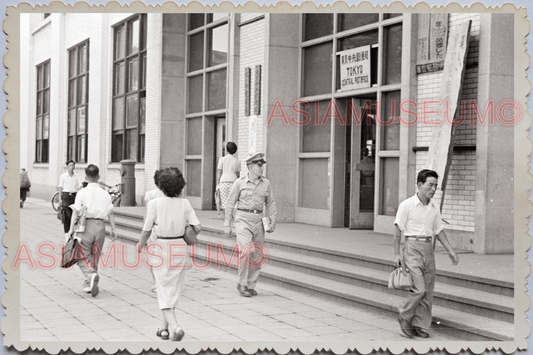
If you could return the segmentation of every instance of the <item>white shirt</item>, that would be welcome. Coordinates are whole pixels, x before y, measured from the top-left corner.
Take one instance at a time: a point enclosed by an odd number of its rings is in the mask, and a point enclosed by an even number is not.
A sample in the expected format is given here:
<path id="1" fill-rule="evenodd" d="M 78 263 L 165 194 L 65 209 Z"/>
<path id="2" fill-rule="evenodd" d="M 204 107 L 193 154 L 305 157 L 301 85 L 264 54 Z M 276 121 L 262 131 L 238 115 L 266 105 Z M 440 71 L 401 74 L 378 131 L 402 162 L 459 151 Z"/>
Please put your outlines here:
<path id="1" fill-rule="evenodd" d="M 222 174 L 219 182 L 233 182 L 238 178 L 236 173 L 240 171 L 241 167 L 241 163 L 233 154 L 228 154 L 223 157 L 219 159 L 217 169 L 222 170 Z"/>
<path id="2" fill-rule="evenodd" d="M 74 172 L 72 176 L 70 176 L 68 172 L 66 172 L 62 174 L 61 173 L 58 187 L 62 188 L 62 192 L 77 192 L 81 187 L 82 186 L 80 177 L 75 173 Z"/>
<path id="3" fill-rule="evenodd" d="M 146 192 L 144 200 L 147 202 L 156 198 L 162 197 L 165 196 L 163 192 L 158 188 L 152 190 L 150 190 Z"/>
<path id="4" fill-rule="evenodd" d="M 405 236 L 434 236 L 439 234 L 443 229 L 439 207 L 436 202 L 430 199 L 428 205 L 424 206 L 416 194 L 415 195 L 403 201 L 399 206 L 394 223 L 403 232 Z"/>
<path id="5" fill-rule="evenodd" d="M 78 212 L 84 207 L 86 207 L 86 218 L 98 218 L 103 219 L 107 218 L 113 207 L 109 193 L 102 188 L 98 183 L 89 183 L 86 187 L 82 189 L 77 193 L 74 204 L 69 207 Z"/>
<path id="6" fill-rule="evenodd" d="M 173 198 L 166 196 L 149 201 L 147 205 L 147 212 L 143 228 L 143 231 L 151 231 L 160 237 L 169 237 L 184 236 L 186 224 L 197 225 L 200 223 L 189 201 L 186 199 L 178 197 Z"/>

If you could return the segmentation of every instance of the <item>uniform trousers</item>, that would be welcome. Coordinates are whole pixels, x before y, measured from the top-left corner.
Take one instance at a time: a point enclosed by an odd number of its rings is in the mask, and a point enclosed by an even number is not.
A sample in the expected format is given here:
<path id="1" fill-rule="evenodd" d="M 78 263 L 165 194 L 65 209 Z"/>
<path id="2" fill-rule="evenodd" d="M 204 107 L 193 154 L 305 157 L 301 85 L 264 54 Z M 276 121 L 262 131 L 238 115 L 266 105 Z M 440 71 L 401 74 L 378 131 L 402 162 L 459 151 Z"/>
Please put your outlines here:
<path id="1" fill-rule="evenodd" d="M 406 240 L 403 250 L 403 260 L 404 264 L 408 269 L 412 279 L 412 286 L 406 299 L 400 303 L 399 308 L 400 318 L 409 322 L 413 325 L 426 330 L 430 328 L 432 319 L 432 305 L 436 271 L 434 253 L 434 248 L 432 242 Z"/>
<path id="2" fill-rule="evenodd" d="M 235 216 L 235 224 L 236 238 L 240 247 L 238 277 L 238 281 L 241 286 L 245 286 L 249 289 L 254 289 L 260 274 L 262 264 L 253 262 L 259 260 L 264 260 L 264 255 L 256 252 L 250 253 L 251 249 L 257 250 L 257 248 L 252 248 L 253 243 L 259 243 L 263 246 L 265 233 L 262 221 L 262 214 L 251 213 L 237 210 Z"/>
<path id="3" fill-rule="evenodd" d="M 81 240 L 81 247 L 85 258 L 85 262 L 82 260 L 77 263 L 85 278 L 84 284 L 89 285 L 92 274 L 97 273 L 100 254 L 101 254 L 105 239 L 105 224 L 103 220 L 86 219 L 85 230 L 83 233 L 78 232 L 77 235 Z"/>
<path id="4" fill-rule="evenodd" d="M 61 200 L 65 218 L 64 219 L 64 232 L 67 233 L 70 229 L 71 219 L 73 211 L 72 210 L 69 206 L 73 204 L 74 204 L 76 195 L 77 194 L 61 193 Z"/>

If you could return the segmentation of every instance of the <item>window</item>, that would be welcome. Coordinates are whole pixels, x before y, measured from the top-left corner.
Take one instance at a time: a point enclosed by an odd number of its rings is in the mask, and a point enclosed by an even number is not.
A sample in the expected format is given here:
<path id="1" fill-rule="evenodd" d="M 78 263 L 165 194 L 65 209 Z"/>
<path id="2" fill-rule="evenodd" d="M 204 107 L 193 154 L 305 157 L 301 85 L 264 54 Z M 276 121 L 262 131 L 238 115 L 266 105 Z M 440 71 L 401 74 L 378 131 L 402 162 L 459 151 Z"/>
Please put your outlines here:
<path id="1" fill-rule="evenodd" d="M 68 91 L 68 119 L 67 160 L 73 160 L 77 163 L 83 163 L 87 162 L 87 152 L 88 136 L 87 132 L 88 122 L 88 105 L 89 71 L 89 40 L 77 45 L 69 50 L 69 65 L 68 74 L 69 80 Z"/>
<path id="2" fill-rule="evenodd" d="M 48 18 L 51 14 L 52 13 L 44 13 L 44 19 Z"/>
<path id="3" fill-rule="evenodd" d="M 129 159 L 144 163 L 145 141 L 146 61 L 147 56 L 146 43 L 146 14 L 133 17 L 115 27 L 114 34 L 113 77 L 113 101 L 112 134 L 112 162 L 118 162 L 124 159 Z"/>
<path id="4" fill-rule="evenodd" d="M 35 162 L 40 163 L 47 163 L 49 160 L 49 133 L 50 111 L 50 60 L 49 60 L 37 66 L 37 82 L 36 113 L 36 141 Z"/>
<path id="5" fill-rule="evenodd" d="M 188 14 L 187 51 L 187 71 L 186 136 L 185 173 L 187 177 L 186 196 L 202 197 L 202 175 L 205 168 L 204 155 L 206 155 L 204 142 L 211 141 L 215 138 L 209 135 L 207 127 L 215 127 L 215 117 L 226 117 L 227 105 L 227 78 L 229 74 L 229 41 L 230 13 L 215 13 L 211 14 Z"/>

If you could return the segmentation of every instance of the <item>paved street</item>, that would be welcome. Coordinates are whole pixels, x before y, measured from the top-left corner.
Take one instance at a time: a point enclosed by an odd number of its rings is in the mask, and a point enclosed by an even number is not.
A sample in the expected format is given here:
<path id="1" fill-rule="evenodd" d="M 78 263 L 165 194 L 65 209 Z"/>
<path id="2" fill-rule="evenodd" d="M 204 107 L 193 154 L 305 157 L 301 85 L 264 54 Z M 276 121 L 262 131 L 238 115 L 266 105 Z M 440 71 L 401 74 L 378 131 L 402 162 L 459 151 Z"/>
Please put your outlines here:
<path id="1" fill-rule="evenodd" d="M 292 291 L 260 281 L 257 288 L 259 295 L 252 298 L 241 297 L 236 289 L 236 276 L 233 272 L 211 267 L 206 270 L 188 270 L 177 317 L 186 334 L 183 341 L 326 341 L 344 340 L 353 341 L 380 340 L 404 340 L 394 317 L 329 302 L 298 292 Z M 153 284 L 149 270 L 143 266 L 129 269 L 118 263 L 118 268 L 110 267 L 100 269 L 99 295 L 94 298 L 82 291 L 82 274 L 77 266 L 63 270 L 57 265 L 48 271 L 39 267 L 31 268 L 28 262 L 21 262 L 21 341 L 161 341 L 155 334 L 161 318 L 155 294 L 150 289 Z M 29 198 L 21 212 L 21 242 L 25 242 L 35 258 L 47 265 L 52 261 L 36 254 L 38 244 L 49 242 L 55 245 L 57 258 L 59 258 L 59 245 L 64 239 L 60 222 L 48 202 Z M 133 264 L 136 257 L 134 244 L 124 244 L 127 263 Z M 457 340 L 436 329 L 431 329 L 431 340 Z M 104 246 L 104 255 L 110 244 L 108 239 Z"/>

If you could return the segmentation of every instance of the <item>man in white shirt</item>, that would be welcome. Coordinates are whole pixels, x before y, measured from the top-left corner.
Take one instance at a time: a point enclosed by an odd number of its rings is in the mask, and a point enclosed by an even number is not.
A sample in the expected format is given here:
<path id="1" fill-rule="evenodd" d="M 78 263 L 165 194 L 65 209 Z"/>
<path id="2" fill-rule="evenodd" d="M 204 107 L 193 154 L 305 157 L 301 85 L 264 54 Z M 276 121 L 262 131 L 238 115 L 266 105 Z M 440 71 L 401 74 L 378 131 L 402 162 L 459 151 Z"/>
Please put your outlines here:
<path id="1" fill-rule="evenodd" d="M 75 163 L 73 160 L 70 160 L 66 163 L 67 167 L 67 172 L 61 174 L 58 187 L 59 189 L 64 216 L 63 224 L 65 233 L 68 232 L 71 224 L 72 210 L 68 207 L 75 202 L 76 194 L 81 188 L 81 179 L 78 175 L 74 173 Z"/>
<path id="2" fill-rule="evenodd" d="M 457 265 L 459 261 L 446 236 L 441 221 L 440 209 L 437 203 L 432 200 L 437 188 L 438 174 L 432 170 L 425 169 L 419 172 L 417 179 L 418 192 L 401 203 L 398 209 L 395 221 L 394 246 L 395 266 L 398 267 L 402 265 L 408 269 L 412 279 L 412 286 L 406 299 L 399 304 L 399 321 L 402 331 L 409 337 L 416 336 L 428 339 L 429 335 L 426 331 L 430 328 L 432 319 L 432 304 L 436 273 L 434 253 L 436 237 L 448 252 L 453 264 Z M 400 246 L 401 232 L 406 239 L 400 255 Z"/>
<path id="3" fill-rule="evenodd" d="M 84 208 L 86 217 L 85 230 L 77 234 L 81 241 L 81 245 L 85 259 L 78 262 L 80 269 L 85 277 L 84 286 L 84 291 L 95 297 L 99 291 L 98 286 L 99 276 L 97 272 L 99 258 L 105 239 L 105 224 L 104 219 L 109 217 L 113 237 L 113 241 L 116 237 L 114 216 L 112 212 L 113 206 L 110 195 L 101 186 L 98 182 L 99 176 L 99 169 L 96 165 L 90 164 L 85 170 L 88 185 L 77 194 L 74 204 L 70 206 L 73 211 L 72 220 L 68 234 L 72 235 L 79 212 Z"/>

